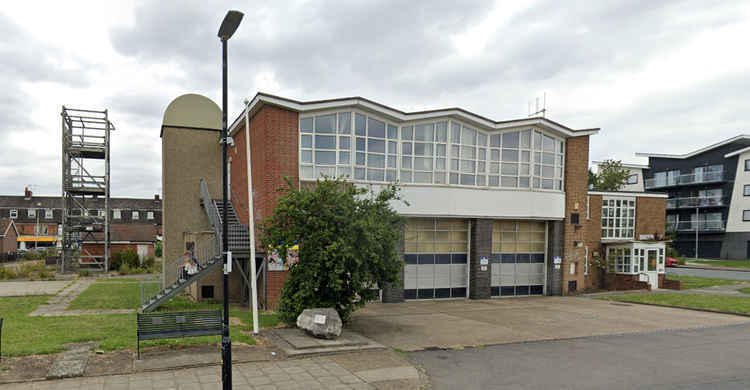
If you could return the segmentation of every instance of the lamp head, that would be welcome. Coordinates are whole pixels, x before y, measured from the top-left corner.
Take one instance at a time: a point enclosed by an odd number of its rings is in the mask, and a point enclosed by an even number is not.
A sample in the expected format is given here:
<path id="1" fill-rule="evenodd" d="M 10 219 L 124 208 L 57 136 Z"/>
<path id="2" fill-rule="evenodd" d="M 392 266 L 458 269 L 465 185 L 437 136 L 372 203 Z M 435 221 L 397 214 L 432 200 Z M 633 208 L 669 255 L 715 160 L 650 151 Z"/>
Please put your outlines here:
<path id="1" fill-rule="evenodd" d="M 231 38 L 231 37 L 237 29 L 244 15 L 242 12 L 234 10 L 229 10 L 226 15 L 222 22 L 217 35 L 222 40 L 227 40 Z"/>

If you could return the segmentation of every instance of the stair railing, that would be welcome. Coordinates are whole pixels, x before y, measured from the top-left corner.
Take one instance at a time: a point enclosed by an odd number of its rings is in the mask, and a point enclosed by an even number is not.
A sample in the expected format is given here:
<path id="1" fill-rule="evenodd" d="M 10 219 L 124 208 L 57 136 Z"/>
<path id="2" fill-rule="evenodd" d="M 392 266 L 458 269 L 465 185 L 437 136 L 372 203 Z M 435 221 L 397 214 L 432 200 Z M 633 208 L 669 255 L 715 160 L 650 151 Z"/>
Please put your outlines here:
<path id="1" fill-rule="evenodd" d="M 201 200 L 203 207 L 206 212 L 215 234 L 215 243 L 214 243 L 217 255 L 222 253 L 220 236 L 221 238 L 221 220 L 218 214 L 218 211 L 213 202 L 206 183 L 204 179 L 200 179 Z"/>

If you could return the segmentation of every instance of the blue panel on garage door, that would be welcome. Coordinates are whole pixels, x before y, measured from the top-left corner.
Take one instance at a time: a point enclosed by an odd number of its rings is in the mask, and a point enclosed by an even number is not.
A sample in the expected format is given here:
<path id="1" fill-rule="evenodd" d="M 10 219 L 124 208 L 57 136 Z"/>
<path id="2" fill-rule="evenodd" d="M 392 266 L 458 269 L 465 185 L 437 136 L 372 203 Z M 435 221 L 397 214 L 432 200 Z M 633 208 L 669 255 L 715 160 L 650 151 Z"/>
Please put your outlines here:
<path id="1" fill-rule="evenodd" d="M 462 297 L 466 297 L 466 288 L 462 287 L 460 288 L 452 288 L 451 291 L 452 297 L 458 297 L 458 298 Z"/>
<path id="2" fill-rule="evenodd" d="M 404 299 L 416 299 L 417 297 L 417 290 L 415 289 L 405 289 L 404 292 Z"/>
<path id="3" fill-rule="evenodd" d="M 467 255 L 465 254 L 452 254 L 451 256 L 453 265 L 454 264 L 466 264 L 467 262 Z"/>
<path id="4" fill-rule="evenodd" d="M 530 295 L 542 295 L 544 290 L 544 289 L 543 285 L 532 285 L 534 286 L 530 286 Z"/>
<path id="5" fill-rule="evenodd" d="M 451 296 L 451 289 L 449 288 L 436 288 L 435 291 L 435 298 L 450 298 Z"/>
<path id="6" fill-rule="evenodd" d="M 492 286 L 494 287 L 491 287 L 491 296 L 499 296 L 500 294 L 500 287 L 496 286 Z"/>
<path id="7" fill-rule="evenodd" d="M 418 289 L 417 292 L 417 299 L 430 299 L 434 298 L 434 289 Z"/>
<path id="8" fill-rule="evenodd" d="M 410 254 L 408 254 L 404 256 L 405 262 L 407 264 L 418 264 L 418 255 Z"/>

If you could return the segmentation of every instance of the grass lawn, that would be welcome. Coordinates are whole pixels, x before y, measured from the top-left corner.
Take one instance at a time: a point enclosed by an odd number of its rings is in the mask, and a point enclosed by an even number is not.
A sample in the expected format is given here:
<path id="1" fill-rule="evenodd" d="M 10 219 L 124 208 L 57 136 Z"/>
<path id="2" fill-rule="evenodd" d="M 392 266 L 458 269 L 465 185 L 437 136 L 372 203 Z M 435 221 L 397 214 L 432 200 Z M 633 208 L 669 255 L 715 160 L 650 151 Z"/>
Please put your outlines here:
<path id="1" fill-rule="evenodd" d="M 97 282 L 139 282 L 139 279 L 135 278 L 121 277 L 115 277 L 111 278 L 100 278 L 95 281 Z M 144 281 L 148 280 L 152 280 L 150 279 L 144 279 Z"/>
<path id="2" fill-rule="evenodd" d="M 3 356 L 14 356 L 55 353 L 63 350 L 63 344 L 74 342 L 99 341 L 103 350 L 136 349 L 136 314 L 118 314 L 51 317 L 28 317 L 27 315 L 39 305 L 47 301 L 50 296 L 32 296 L 30 297 L 0 297 L 0 315 L 4 318 L 3 331 Z M 230 326 L 232 341 L 249 344 L 255 344 L 255 340 L 250 335 L 251 313 L 247 310 L 236 307 L 230 307 L 230 316 L 239 319 L 240 324 Z M 174 311 L 222 308 L 219 303 L 193 303 L 185 297 L 176 297 L 158 309 L 158 311 Z M 204 343 L 215 343 L 220 341 L 220 336 L 206 336 L 193 338 L 158 340 L 142 342 L 141 347 L 160 345 L 182 345 Z M 275 314 L 261 314 L 258 319 L 262 328 L 275 326 L 279 322 Z M 108 298 L 98 302 L 110 302 L 114 305 L 120 305 L 124 302 L 130 304 L 139 300 L 137 291 L 134 298 Z M 121 287 L 113 284 L 112 287 Z M 105 290 L 94 289 L 100 292 Z M 127 290 L 115 290 L 121 292 Z"/>
<path id="3" fill-rule="evenodd" d="M 652 294 L 630 295 L 603 297 L 602 299 L 624 302 L 647 303 L 687 308 L 707 309 L 737 313 L 750 314 L 750 297 L 721 296 L 713 295 L 686 294 L 670 293 L 654 293 Z"/>
<path id="4" fill-rule="evenodd" d="M 750 268 L 750 261 L 736 260 L 699 260 L 697 261 L 691 261 L 692 263 L 696 263 L 704 265 L 714 266 L 721 267 L 744 268 Z"/>
<path id="5" fill-rule="evenodd" d="M 742 288 L 738 290 L 740 292 L 746 294 L 750 294 L 750 288 Z"/>
<path id="6" fill-rule="evenodd" d="M 709 287 L 713 286 L 728 285 L 732 285 L 744 283 L 748 283 L 745 281 L 733 280 L 729 279 L 713 278 L 700 277 L 692 276 L 681 276 L 674 274 L 667 274 L 666 277 L 671 280 L 682 280 L 682 285 L 683 289 L 691 289 Z"/>

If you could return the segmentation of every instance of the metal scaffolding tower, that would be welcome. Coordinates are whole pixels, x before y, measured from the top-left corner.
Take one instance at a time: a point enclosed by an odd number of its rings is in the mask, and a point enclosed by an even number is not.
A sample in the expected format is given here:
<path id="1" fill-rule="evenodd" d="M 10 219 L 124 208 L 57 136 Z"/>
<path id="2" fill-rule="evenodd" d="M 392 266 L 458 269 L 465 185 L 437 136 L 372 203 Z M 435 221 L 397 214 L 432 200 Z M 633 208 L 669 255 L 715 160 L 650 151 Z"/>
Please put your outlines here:
<path id="1" fill-rule="evenodd" d="M 115 129 L 108 117 L 108 110 L 98 111 L 67 108 L 63 106 L 61 114 L 62 120 L 62 204 L 63 210 L 62 225 L 63 239 L 60 272 L 68 272 L 77 267 L 88 267 L 108 271 L 109 267 L 110 249 L 110 132 Z M 83 241 L 104 242 L 104 252 L 91 252 L 83 248 Z M 100 199 L 103 199 L 104 207 L 102 210 Z"/>

